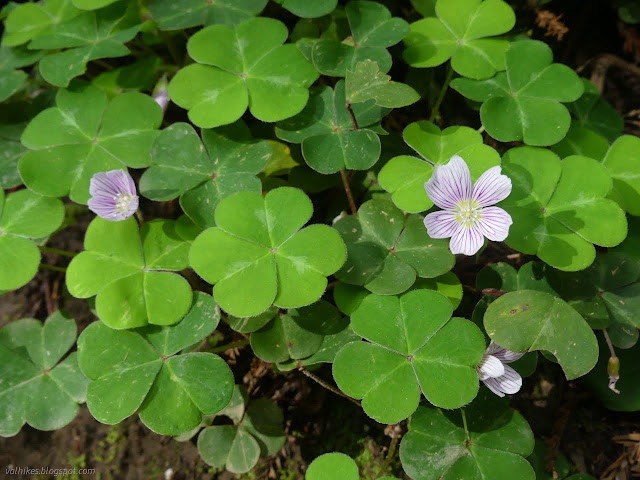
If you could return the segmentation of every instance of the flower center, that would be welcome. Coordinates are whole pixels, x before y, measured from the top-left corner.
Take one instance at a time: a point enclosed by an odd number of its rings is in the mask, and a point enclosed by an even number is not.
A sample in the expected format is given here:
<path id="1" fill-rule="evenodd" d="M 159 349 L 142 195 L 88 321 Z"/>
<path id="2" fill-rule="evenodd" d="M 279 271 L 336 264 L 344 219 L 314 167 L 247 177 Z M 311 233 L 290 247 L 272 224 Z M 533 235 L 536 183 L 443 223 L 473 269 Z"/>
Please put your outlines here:
<path id="1" fill-rule="evenodd" d="M 482 209 L 478 207 L 477 203 L 474 201 L 460 201 L 456 206 L 456 221 L 466 227 L 470 228 L 474 226 L 482 218 L 481 211 Z"/>
<path id="2" fill-rule="evenodd" d="M 130 203 L 133 198 L 133 196 L 129 194 L 125 193 L 120 193 L 115 197 L 116 203 L 116 207 L 120 212 L 124 212 L 128 211 L 128 208 Z"/>

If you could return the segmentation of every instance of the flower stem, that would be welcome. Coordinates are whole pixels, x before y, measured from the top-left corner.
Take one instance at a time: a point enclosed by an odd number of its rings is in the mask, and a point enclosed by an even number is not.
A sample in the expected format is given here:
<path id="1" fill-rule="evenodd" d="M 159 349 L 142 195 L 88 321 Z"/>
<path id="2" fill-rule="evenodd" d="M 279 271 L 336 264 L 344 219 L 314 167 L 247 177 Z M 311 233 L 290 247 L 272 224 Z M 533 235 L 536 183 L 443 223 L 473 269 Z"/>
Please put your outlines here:
<path id="1" fill-rule="evenodd" d="M 298 369 L 302 373 L 316 382 L 328 390 L 334 393 L 347 399 L 353 403 L 361 407 L 360 402 L 346 395 L 336 388 L 329 384 L 325 381 L 319 377 L 307 370 L 303 366 L 299 366 Z"/>
<path id="2" fill-rule="evenodd" d="M 382 466 L 380 474 L 384 475 L 387 471 L 395 454 L 400 436 L 396 431 L 397 426 L 392 429 L 392 439 L 384 462 Z"/>
<path id="3" fill-rule="evenodd" d="M 42 268 L 54 271 L 62 272 L 66 272 L 67 269 L 63 267 L 60 267 L 52 265 L 40 263 L 39 267 Z"/>
<path id="4" fill-rule="evenodd" d="M 250 339 L 246 338 L 241 340 L 233 342 L 232 342 L 228 344 L 206 350 L 209 353 L 217 353 L 227 351 L 227 350 L 235 348 L 244 346 L 249 344 L 249 340 Z"/>
<path id="5" fill-rule="evenodd" d="M 345 169 L 342 169 L 340 172 L 344 188 L 347 196 L 351 211 L 354 216 L 357 216 L 357 208 L 351 189 L 348 177 Z"/>
<path id="6" fill-rule="evenodd" d="M 436 101 L 434 105 L 430 116 L 428 120 L 430 122 L 441 119 L 439 110 L 442 102 L 449 87 L 453 74 L 453 70 L 451 67 L 450 63 L 448 64 L 446 78 L 441 89 Z"/>
<path id="7" fill-rule="evenodd" d="M 72 258 L 76 256 L 78 254 L 76 253 L 45 246 L 39 246 L 39 249 L 43 252 L 47 253 L 51 253 Z"/>

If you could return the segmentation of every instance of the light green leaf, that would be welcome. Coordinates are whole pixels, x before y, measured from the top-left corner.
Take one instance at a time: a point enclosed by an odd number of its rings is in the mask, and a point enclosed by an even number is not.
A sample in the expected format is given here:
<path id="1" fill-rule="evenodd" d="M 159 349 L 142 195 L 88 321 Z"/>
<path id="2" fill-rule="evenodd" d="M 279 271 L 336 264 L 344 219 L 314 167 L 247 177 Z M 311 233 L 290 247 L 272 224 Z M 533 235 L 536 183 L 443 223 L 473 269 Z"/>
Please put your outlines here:
<path id="1" fill-rule="evenodd" d="M 582 78 L 584 88 L 584 92 L 582 96 L 574 102 L 567 104 L 567 107 L 573 116 L 575 124 L 590 129 L 606 138 L 609 142 L 613 142 L 623 133 L 624 121 L 621 115 L 605 100 L 601 97 L 600 93 L 595 85 L 586 79 Z"/>
<path id="2" fill-rule="evenodd" d="M 317 0 L 310 2 L 307 0 L 274 0 L 295 15 L 304 18 L 315 18 L 324 16 L 330 14 L 337 6 L 337 0 Z"/>
<path id="3" fill-rule="evenodd" d="M 359 475 L 358 468 L 354 460 L 346 455 L 339 453 L 328 453 L 318 457 L 310 464 L 305 476 L 305 480 L 332 480 L 338 478 L 342 480 L 359 480 Z"/>
<path id="4" fill-rule="evenodd" d="M 623 208 L 632 215 L 640 216 L 640 164 L 637 159 L 640 159 L 640 138 L 628 135 L 624 135 L 616 140 L 604 157 L 603 164 L 609 172 L 613 181 L 613 187 L 616 193 L 622 198 Z"/>
<path id="5" fill-rule="evenodd" d="M 562 158 L 574 155 L 581 155 L 601 161 L 606 154 L 609 148 L 609 144 L 606 139 L 588 128 L 580 126 L 574 123 L 571 126 L 564 139 L 550 148 Z"/>
<path id="6" fill-rule="evenodd" d="M 59 24 L 73 18 L 82 12 L 74 7 L 71 0 L 48 0 L 41 3 L 33 3 L 31 2 L 18 5 L 10 12 L 5 21 L 5 31 L 2 40 L 3 45 L 10 46 L 21 45 L 38 36 L 42 33 Z"/>
<path id="7" fill-rule="evenodd" d="M 224 24 L 232 27 L 259 14 L 264 8 L 268 0 L 217 0 L 213 3 L 209 0 L 174 0 L 170 2 L 163 0 L 151 0 L 149 6 L 151 14 L 158 25 L 162 29 L 178 29 L 202 25 Z"/>
<path id="8" fill-rule="evenodd" d="M 350 104 L 365 102 L 371 99 L 375 100 L 375 104 L 383 107 L 394 108 L 398 108 L 413 104 L 420 99 L 420 95 L 411 87 L 405 84 L 391 81 L 391 77 L 381 72 L 377 63 L 370 60 L 366 60 L 357 64 L 353 70 L 348 69 L 346 73 L 346 99 Z"/>

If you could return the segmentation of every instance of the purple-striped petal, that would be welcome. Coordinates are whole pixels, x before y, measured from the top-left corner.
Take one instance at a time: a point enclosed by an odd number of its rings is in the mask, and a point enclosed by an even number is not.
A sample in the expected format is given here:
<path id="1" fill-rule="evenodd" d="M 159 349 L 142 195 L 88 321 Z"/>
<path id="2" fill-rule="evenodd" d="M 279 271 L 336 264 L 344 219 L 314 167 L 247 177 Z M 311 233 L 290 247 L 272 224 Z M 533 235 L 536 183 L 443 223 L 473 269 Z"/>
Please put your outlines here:
<path id="1" fill-rule="evenodd" d="M 500 390 L 500 386 L 498 381 L 497 378 L 488 378 L 484 380 L 483 381 L 483 382 L 492 392 L 500 397 L 504 397 L 506 395 Z"/>
<path id="2" fill-rule="evenodd" d="M 525 353 L 514 352 L 504 348 L 491 341 L 490 345 L 485 352 L 485 355 L 491 355 L 497 358 L 503 363 L 510 363 L 515 361 L 521 358 Z"/>
<path id="3" fill-rule="evenodd" d="M 496 378 L 488 378 L 483 381 L 487 387 L 497 395 L 502 397 L 506 394 L 515 394 L 522 388 L 522 377 L 511 367 L 505 364 L 504 369 L 504 374 Z"/>
<path id="4" fill-rule="evenodd" d="M 505 371 L 504 366 L 500 360 L 494 356 L 490 355 L 484 355 L 477 368 L 479 379 L 483 381 L 488 378 L 495 378 L 499 377 L 503 375 Z"/>
<path id="5" fill-rule="evenodd" d="M 468 167 L 463 159 L 455 154 L 446 165 L 436 167 L 429 181 L 425 183 L 425 189 L 428 196 L 434 204 L 443 209 L 453 210 L 457 204 L 463 201 L 469 201 L 471 197 L 472 187 L 470 173 Z"/>
<path id="6" fill-rule="evenodd" d="M 475 201 L 478 207 L 485 207 L 493 205 L 507 198 L 511 192 L 512 188 L 512 183 L 510 178 L 505 175 L 501 174 L 501 166 L 495 166 L 484 172 L 478 179 L 473 187 L 472 200 Z"/>
<path id="7" fill-rule="evenodd" d="M 488 207 L 480 210 L 480 218 L 477 223 L 477 227 L 482 235 L 493 241 L 504 241 L 507 237 L 509 233 L 509 229 L 513 222 L 511 217 L 504 209 L 497 207 Z"/>
<path id="8" fill-rule="evenodd" d="M 444 210 L 442 211 L 432 212 L 425 217 L 424 224 L 427 229 L 427 232 L 430 237 L 436 239 L 451 237 L 455 232 L 457 225 L 455 213 Z"/>
<path id="9" fill-rule="evenodd" d="M 127 219 L 135 213 L 138 207 L 139 201 L 133 180 L 129 174 L 123 170 L 112 170 L 114 171 L 96 173 L 92 178 L 90 182 L 90 193 L 92 196 L 88 202 L 88 208 L 102 218 L 111 221 L 119 221 Z"/>
<path id="10" fill-rule="evenodd" d="M 468 227 L 461 223 L 456 229 L 451 238 L 450 245 L 450 251 L 454 254 L 463 254 L 469 256 L 474 255 L 482 246 L 484 242 L 484 238 L 477 227 L 475 225 Z"/>

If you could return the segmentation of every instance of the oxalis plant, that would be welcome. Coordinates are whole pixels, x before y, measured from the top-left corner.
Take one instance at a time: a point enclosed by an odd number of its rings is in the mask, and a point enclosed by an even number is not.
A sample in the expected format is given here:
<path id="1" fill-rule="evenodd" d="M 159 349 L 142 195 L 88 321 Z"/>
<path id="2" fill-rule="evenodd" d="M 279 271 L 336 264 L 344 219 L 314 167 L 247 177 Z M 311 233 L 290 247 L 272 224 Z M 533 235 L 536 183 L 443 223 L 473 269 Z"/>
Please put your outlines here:
<path id="1" fill-rule="evenodd" d="M 413 2 L 313 0 L 47 0 L 5 5 L 0 14 L 4 27 L 0 56 L 0 287 L 2 294 L 42 281 L 48 269 L 64 284 L 61 306 L 71 297 L 86 299 L 94 321 L 79 325 L 67 311 L 50 308 L 48 319 L 21 318 L 0 328 L 0 436 L 15 436 L 25 424 L 44 431 L 69 425 L 84 402 L 95 420 L 111 425 L 135 415 L 153 432 L 196 443 L 203 460 L 213 467 L 246 474 L 293 439 L 286 415 L 266 389 L 247 388 L 246 372 L 254 356 L 282 376 L 312 378 L 331 398 L 348 397 L 374 423 L 392 426 L 386 459 L 374 478 L 534 480 L 540 461 L 529 424 L 509 403 L 541 362 L 581 382 L 612 410 L 640 410 L 637 368 L 640 361 L 640 139 L 622 133 L 622 119 L 590 82 L 554 60 L 551 48 L 516 25 L 514 7 L 502 0 L 417 0 Z M 344 453 L 328 451 L 309 463 L 306 480 L 359 480 L 358 464 Z M 467 111 L 468 125 L 455 125 L 445 112 L 447 101 Z M 80 232 L 84 247 L 67 252 L 63 239 Z"/>

